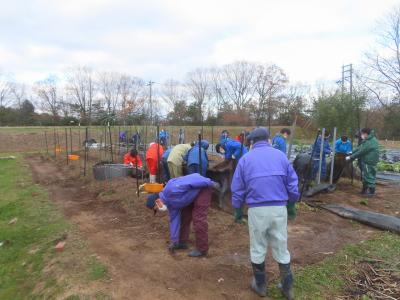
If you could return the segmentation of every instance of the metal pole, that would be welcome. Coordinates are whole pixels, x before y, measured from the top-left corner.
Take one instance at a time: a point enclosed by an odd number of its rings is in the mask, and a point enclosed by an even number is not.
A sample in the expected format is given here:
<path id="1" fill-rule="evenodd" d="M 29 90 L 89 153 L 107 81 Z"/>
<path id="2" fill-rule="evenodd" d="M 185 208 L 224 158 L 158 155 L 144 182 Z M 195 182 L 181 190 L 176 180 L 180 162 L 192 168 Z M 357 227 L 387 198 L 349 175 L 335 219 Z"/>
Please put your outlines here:
<path id="1" fill-rule="evenodd" d="M 85 131 L 85 141 L 84 145 L 85 149 L 84 150 L 84 176 L 86 176 L 87 162 L 87 156 L 88 148 L 87 150 L 88 146 L 87 144 L 88 136 L 88 129 L 86 126 Z"/>
<path id="2" fill-rule="evenodd" d="M 65 145 L 66 157 L 67 165 L 69 164 L 68 153 L 68 135 L 67 128 L 65 128 Z"/>
<path id="3" fill-rule="evenodd" d="M 47 157 L 49 154 L 48 147 L 47 132 L 45 131 L 44 133 L 45 137 L 46 151 Z"/>
<path id="4" fill-rule="evenodd" d="M 201 138 L 201 134 L 199 131 L 198 138 L 198 142 L 199 146 L 198 144 L 199 150 L 199 174 L 201 175 L 205 176 L 205 174 L 203 175 L 202 172 L 202 164 L 201 149 L 201 142 L 202 136 Z"/>
<path id="5" fill-rule="evenodd" d="M 60 149 L 60 153 L 61 151 L 61 147 L 60 142 L 59 133 L 58 130 L 56 135 L 57 137 L 57 148 Z"/>
<path id="6" fill-rule="evenodd" d="M 78 147 L 79 153 L 80 155 L 81 145 L 82 147 L 81 142 L 81 132 L 80 128 L 81 128 L 79 123 L 78 132 L 78 141 L 79 145 Z"/>
<path id="7" fill-rule="evenodd" d="M 352 186 L 354 182 L 354 166 L 352 161 L 351 163 L 351 182 Z M 354 133 L 353 128 L 350 133 L 351 142 L 352 148 L 351 148 L 353 152 L 354 146 L 354 144 L 353 133 L 354 135 L 353 131 Z"/>
<path id="8" fill-rule="evenodd" d="M 73 143 L 72 132 L 72 128 L 69 128 L 70 138 L 70 154 L 72 154 L 73 150 Z"/>
<path id="9" fill-rule="evenodd" d="M 113 151 L 112 140 L 112 136 L 110 124 L 108 121 L 109 136 L 110 148 L 111 160 L 112 164 L 114 162 L 113 157 Z"/>
<path id="10" fill-rule="evenodd" d="M 333 147 L 331 163 L 330 176 L 330 183 L 332 186 L 333 182 L 333 175 L 335 159 L 335 145 L 336 141 L 337 129 L 338 128 L 334 127 L 333 138 Z"/>
<path id="11" fill-rule="evenodd" d="M 160 155 L 159 150 L 160 152 L 159 146 L 160 148 L 159 131 L 159 125 L 157 125 L 157 181 L 158 183 L 161 182 L 160 173 Z"/>
<path id="12" fill-rule="evenodd" d="M 327 129 L 323 128 L 322 130 L 321 139 L 320 149 L 319 162 L 319 167 L 318 171 L 317 184 L 320 184 L 321 180 L 322 163 L 322 159 L 323 155 L 324 146 L 325 130 Z"/>
<path id="13" fill-rule="evenodd" d="M 240 153 L 240 158 L 237 158 L 238 161 L 242 156 L 243 154 L 244 140 L 244 136 L 245 134 L 243 130 L 242 133 L 240 135 L 241 144 Z"/>
<path id="14" fill-rule="evenodd" d="M 292 149 L 293 142 L 295 134 L 296 125 L 297 121 L 297 116 L 296 114 L 294 121 L 292 125 L 292 128 L 290 138 L 288 150 L 287 154 L 287 158 L 290 160 L 291 153 Z"/>
<path id="15" fill-rule="evenodd" d="M 53 137 L 54 145 L 54 156 L 56 159 L 57 154 L 57 150 L 56 137 L 56 131 L 54 127 L 54 133 Z"/>
<path id="16" fill-rule="evenodd" d="M 211 126 L 211 137 L 212 151 L 213 152 L 215 151 L 214 142 L 214 126 Z"/>

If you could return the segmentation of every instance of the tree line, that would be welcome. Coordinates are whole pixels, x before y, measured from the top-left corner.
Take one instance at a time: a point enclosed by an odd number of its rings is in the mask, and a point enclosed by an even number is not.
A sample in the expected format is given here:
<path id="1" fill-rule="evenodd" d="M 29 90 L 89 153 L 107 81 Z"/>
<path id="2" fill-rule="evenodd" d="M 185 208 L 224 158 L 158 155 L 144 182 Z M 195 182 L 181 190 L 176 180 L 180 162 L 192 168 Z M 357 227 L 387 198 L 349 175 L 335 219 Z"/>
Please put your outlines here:
<path id="1" fill-rule="evenodd" d="M 367 126 L 376 128 L 382 137 L 400 137 L 400 47 L 400 7 L 393 10 L 382 19 L 376 34 L 377 41 L 372 50 L 366 53 L 362 63 L 353 69 L 352 88 L 343 82 L 337 84 L 329 83 L 325 86 L 311 86 L 290 82 L 286 72 L 275 63 L 260 63 L 243 60 L 216 67 L 201 67 L 188 72 L 181 81 L 172 78 L 160 83 L 148 82 L 136 76 L 117 72 L 97 71 L 85 66 L 70 68 L 61 79 L 53 75 L 29 87 L 25 84 L 11 81 L 5 76 L 0 74 L 0 125 L 48 125 L 73 124 L 92 125 L 109 123 L 123 125 L 163 122 L 167 124 L 182 125 L 190 124 L 229 125 L 290 125 L 296 116 L 301 126 L 318 127 L 339 127 L 339 131 L 351 133 L 361 127 Z"/>

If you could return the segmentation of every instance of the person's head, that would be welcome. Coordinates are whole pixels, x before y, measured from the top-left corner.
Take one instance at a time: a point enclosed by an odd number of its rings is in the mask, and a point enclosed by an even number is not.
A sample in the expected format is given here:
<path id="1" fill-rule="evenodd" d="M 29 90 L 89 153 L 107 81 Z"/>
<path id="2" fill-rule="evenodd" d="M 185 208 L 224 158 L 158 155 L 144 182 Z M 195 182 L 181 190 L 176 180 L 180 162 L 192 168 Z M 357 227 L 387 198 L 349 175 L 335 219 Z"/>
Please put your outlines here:
<path id="1" fill-rule="evenodd" d="M 330 136 L 330 132 L 327 130 L 325 130 L 324 137 L 325 140 L 329 138 Z M 322 135 L 322 131 L 320 135 L 321 137 Z"/>
<path id="2" fill-rule="evenodd" d="M 270 135 L 268 130 L 267 129 L 263 127 L 260 127 L 253 130 L 248 137 L 248 140 L 253 142 L 253 144 L 254 144 L 260 141 L 268 141 Z"/>
<path id="3" fill-rule="evenodd" d="M 348 137 L 344 135 L 340 137 L 342 138 L 341 139 L 342 143 L 346 143 L 348 141 Z"/>
<path id="4" fill-rule="evenodd" d="M 223 154 L 225 152 L 225 148 L 223 144 L 218 143 L 215 147 L 217 153 Z"/>
<path id="5" fill-rule="evenodd" d="M 135 157 L 138 155 L 138 151 L 134 148 L 132 148 L 130 152 L 130 156 Z"/>
<path id="6" fill-rule="evenodd" d="M 209 142 L 206 140 L 201 140 L 201 147 L 205 150 L 207 150 L 209 147 Z"/>
<path id="7" fill-rule="evenodd" d="M 283 128 L 282 130 L 281 128 L 280 134 L 286 139 L 290 136 L 291 132 L 292 131 L 288 128 Z"/>
<path id="8" fill-rule="evenodd" d="M 167 208 L 163 202 L 160 198 L 158 193 L 154 193 L 156 194 L 150 194 L 147 198 L 146 205 L 150 210 L 151 208 L 154 212 L 155 213 L 158 211 L 167 211 Z"/>
<path id="9" fill-rule="evenodd" d="M 150 209 L 154 209 L 155 211 L 156 207 L 156 200 L 159 199 L 159 194 L 157 193 L 153 194 L 150 194 L 147 198 L 146 206 Z"/>
<path id="10" fill-rule="evenodd" d="M 361 137 L 363 140 L 367 139 L 371 132 L 371 129 L 369 128 L 362 128 L 360 132 L 361 133 Z"/>

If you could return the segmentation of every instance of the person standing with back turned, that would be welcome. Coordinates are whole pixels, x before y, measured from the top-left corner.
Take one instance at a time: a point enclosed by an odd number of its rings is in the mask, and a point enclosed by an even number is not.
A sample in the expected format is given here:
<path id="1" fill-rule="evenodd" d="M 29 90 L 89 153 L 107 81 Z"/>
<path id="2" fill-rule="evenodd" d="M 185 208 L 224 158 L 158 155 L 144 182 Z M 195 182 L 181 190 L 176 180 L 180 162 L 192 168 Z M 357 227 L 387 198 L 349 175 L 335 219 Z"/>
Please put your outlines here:
<path id="1" fill-rule="evenodd" d="M 269 133 L 266 128 L 255 128 L 248 137 L 253 143 L 252 151 L 243 156 L 236 168 L 231 185 L 232 195 L 232 204 L 234 208 L 240 208 L 245 202 L 248 206 L 248 218 L 250 242 L 250 253 L 254 276 L 251 285 L 252 289 L 261 297 L 265 297 L 267 293 L 267 281 L 265 269 L 265 262 L 268 246 L 271 246 L 274 260 L 278 262 L 280 271 L 282 292 L 287 299 L 293 299 L 293 277 L 290 264 L 290 254 L 287 248 L 287 213 L 286 204 L 298 201 L 299 197 L 298 186 L 298 178 L 296 174 L 284 153 L 274 148 L 268 143 Z"/>

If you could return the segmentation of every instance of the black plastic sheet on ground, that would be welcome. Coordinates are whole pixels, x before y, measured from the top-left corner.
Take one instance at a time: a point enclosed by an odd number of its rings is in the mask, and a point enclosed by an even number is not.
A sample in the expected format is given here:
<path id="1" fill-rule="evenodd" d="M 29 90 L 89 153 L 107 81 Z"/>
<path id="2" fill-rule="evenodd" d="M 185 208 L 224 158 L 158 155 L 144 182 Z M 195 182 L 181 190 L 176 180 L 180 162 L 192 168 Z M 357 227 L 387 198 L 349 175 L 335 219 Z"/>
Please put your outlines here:
<path id="1" fill-rule="evenodd" d="M 358 209 L 349 207 L 345 207 L 337 204 L 324 204 L 318 206 L 338 215 L 344 218 L 355 220 L 359 222 L 379 229 L 386 230 L 400 234 L 400 218 L 379 213 Z"/>

